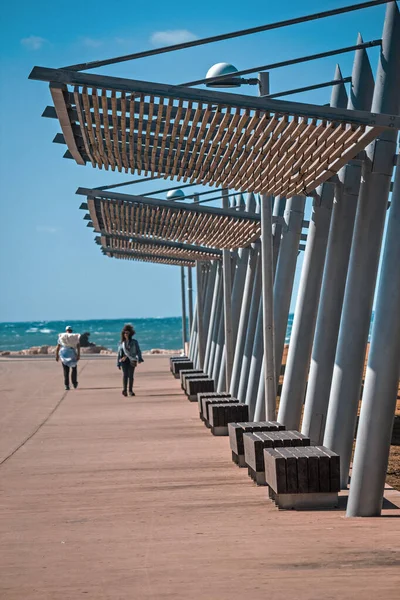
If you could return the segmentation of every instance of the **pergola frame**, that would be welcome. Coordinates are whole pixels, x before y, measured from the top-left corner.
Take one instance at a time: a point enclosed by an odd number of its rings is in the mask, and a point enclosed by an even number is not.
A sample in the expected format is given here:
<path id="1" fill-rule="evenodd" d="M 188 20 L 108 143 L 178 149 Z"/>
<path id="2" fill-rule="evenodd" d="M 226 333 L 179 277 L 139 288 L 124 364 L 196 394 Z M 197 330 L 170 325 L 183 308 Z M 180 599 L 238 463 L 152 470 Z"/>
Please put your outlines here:
<path id="1" fill-rule="evenodd" d="M 140 196 L 135 196 L 114 192 L 78 187 L 77 194 L 86 196 L 91 220 L 96 231 L 104 231 L 111 234 L 136 235 L 150 239 L 158 239 L 204 245 L 213 248 L 231 248 L 245 247 L 260 237 L 260 215 L 239 211 L 234 212 L 214 207 L 200 206 L 196 203 L 190 204 L 180 202 L 178 203 Z"/>
<path id="2" fill-rule="evenodd" d="M 293 102 L 195 89 L 63 70 L 34 67 L 30 77 L 48 81 L 67 147 L 78 164 L 84 164 L 88 157 L 94 167 L 156 175 L 192 183 L 221 186 L 232 189 L 277 195 L 310 194 L 319 184 L 335 175 L 342 166 L 352 159 L 384 130 L 400 128 L 400 117 L 396 116 Z M 71 92 L 67 85 L 75 87 Z"/>

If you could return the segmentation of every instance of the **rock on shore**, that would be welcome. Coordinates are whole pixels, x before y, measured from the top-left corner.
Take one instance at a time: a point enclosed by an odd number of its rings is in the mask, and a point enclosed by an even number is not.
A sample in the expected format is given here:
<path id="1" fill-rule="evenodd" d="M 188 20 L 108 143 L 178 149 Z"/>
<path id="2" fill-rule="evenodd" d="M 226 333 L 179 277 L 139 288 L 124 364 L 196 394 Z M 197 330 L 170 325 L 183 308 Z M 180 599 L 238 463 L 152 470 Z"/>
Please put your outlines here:
<path id="1" fill-rule="evenodd" d="M 35 346 L 25 349 L 17 351 L 0 351 L 0 357 L 34 356 L 55 355 L 56 346 L 42 345 L 44 346 Z M 100 345 L 93 345 L 86 347 L 81 347 L 81 355 L 116 355 L 117 353 L 110 349 Z M 180 354 L 182 350 L 174 350 L 158 349 L 156 348 L 143 352 L 143 355 L 169 355 Z"/>

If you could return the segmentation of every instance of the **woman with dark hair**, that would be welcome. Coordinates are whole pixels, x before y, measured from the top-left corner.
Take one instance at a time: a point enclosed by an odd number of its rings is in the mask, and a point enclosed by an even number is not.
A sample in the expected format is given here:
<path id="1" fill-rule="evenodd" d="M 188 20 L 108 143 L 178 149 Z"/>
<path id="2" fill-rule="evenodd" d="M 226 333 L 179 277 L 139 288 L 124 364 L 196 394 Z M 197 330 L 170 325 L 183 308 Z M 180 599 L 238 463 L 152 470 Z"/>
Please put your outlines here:
<path id="1" fill-rule="evenodd" d="M 124 326 L 121 332 L 121 342 L 118 350 L 117 365 L 123 372 L 123 388 L 122 395 L 127 396 L 129 391 L 129 396 L 135 396 L 133 389 L 134 371 L 138 363 L 142 363 L 143 360 L 138 341 L 134 338 L 135 330 L 130 324 Z"/>

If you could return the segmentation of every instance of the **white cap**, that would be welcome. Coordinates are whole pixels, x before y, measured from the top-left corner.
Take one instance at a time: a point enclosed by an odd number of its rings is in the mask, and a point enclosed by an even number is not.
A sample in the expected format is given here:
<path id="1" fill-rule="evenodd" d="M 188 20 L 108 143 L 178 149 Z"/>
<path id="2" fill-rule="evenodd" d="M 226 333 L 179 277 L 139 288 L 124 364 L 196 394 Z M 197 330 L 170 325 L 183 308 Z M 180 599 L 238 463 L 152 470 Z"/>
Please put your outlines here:
<path id="1" fill-rule="evenodd" d="M 65 329 L 65 331 L 67 331 L 71 330 L 72 332 L 72 327 L 71 326 L 67 326 Z"/>

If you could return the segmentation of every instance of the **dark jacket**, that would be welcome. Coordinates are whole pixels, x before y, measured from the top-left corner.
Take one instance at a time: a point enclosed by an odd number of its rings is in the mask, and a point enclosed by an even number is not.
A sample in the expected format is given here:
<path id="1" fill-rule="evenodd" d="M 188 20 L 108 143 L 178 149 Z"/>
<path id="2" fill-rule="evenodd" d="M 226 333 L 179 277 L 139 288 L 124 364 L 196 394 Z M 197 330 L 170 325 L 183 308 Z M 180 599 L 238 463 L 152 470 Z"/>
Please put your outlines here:
<path id="1" fill-rule="evenodd" d="M 121 360 L 123 357 L 128 355 L 129 360 L 135 360 L 140 363 L 144 362 L 138 341 L 134 338 L 130 338 L 132 339 L 127 343 L 125 342 L 120 344 L 118 350 L 117 362 L 117 366 L 120 367 L 121 365 Z M 126 352 L 124 351 L 123 344 L 125 344 L 125 348 Z"/>

